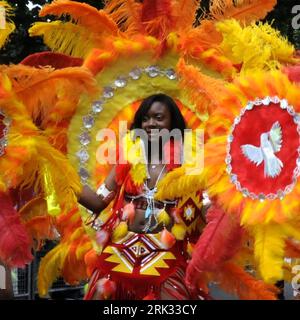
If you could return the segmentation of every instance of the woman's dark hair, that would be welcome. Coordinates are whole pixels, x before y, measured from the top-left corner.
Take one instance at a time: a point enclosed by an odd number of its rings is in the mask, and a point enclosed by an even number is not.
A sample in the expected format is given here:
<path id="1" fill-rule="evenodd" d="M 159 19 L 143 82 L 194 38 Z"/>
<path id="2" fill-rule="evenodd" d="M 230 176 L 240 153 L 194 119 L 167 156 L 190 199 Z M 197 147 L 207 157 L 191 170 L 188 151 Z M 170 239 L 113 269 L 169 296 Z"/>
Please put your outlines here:
<path id="1" fill-rule="evenodd" d="M 160 93 L 161 94 L 155 94 L 148 97 L 144 99 L 136 113 L 132 124 L 130 130 L 138 129 L 142 129 L 142 124 L 143 118 L 144 118 L 154 102 L 160 102 L 165 105 L 166 105 L 171 115 L 171 130 L 176 128 L 180 130 L 183 138 L 184 136 L 184 130 L 186 127 L 185 121 L 177 105 L 174 100 L 170 97 L 164 94 Z"/>

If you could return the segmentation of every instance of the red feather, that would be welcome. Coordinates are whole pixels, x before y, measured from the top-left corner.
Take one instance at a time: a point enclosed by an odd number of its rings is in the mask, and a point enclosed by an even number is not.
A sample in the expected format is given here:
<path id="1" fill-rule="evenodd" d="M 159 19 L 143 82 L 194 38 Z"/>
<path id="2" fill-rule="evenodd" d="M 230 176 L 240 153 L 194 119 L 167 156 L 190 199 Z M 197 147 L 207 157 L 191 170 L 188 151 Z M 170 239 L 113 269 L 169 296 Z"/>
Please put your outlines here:
<path id="1" fill-rule="evenodd" d="M 28 56 L 20 62 L 22 64 L 35 67 L 50 66 L 56 69 L 60 69 L 68 67 L 82 66 L 83 60 L 84 59 L 72 57 L 64 54 L 45 51 L 46 52 L 41 52 L 32 54 Z"/>
<path id="2" fill-rule="evenodd" d="M 169 32 L 175 27 L 175 19 L 174 14 L 172 8 L 171 0 L 144 0 L 142 9 L 141 18 L 142 22 L 146 29 L 146 32 L 150 35 L 158 38 L 164 40 Z"/>
<path id="3" fill-rule="evenodd" d="M 286 241 L 285 252 L 285 256 L 293 258 L 300 258 L 300 243 L 298 243 L 289 239 L 287 240 Z"/>
<path id="4" fill-rule="evenodd" d="M 195 284 L 198 278 L 195 275 L 205 271 L 213 272 L 222 267 L 225 262 L 234 256 L 240 246 L 242 238 L 243 230 L 239 224 L 238 220 L 235 216 L 226 214 L 224 211 L 216 207 L 212 207 L 208 211 L 207 218 L 208 223 L 204 229 L 202 234 L 198 240 L 193 251 L 192 258 L 188 266 L 186 274 L 186 280 L 189 285 Z"/>
<path id="5" fill-rule="evenodd" d="M 14 208 L 11 200 L 9 196 L 4 194 L 5 193 L 0 193 L 0 260 L 1 260 L 10 267 L 23 267 L 32 260 L 31 247 L 31 243 L 28 235 L 25 228 L 21 223 L 20 218 L 17 212 Z"/>

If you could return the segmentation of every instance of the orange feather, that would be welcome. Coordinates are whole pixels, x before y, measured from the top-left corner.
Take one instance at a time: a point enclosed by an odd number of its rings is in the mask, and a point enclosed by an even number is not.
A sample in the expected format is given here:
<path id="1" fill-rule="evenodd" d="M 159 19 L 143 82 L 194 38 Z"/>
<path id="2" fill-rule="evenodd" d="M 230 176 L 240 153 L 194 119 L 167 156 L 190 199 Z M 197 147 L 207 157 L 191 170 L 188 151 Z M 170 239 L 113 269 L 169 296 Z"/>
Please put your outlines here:
<path id="1" fill-rule="evenodd" d="M 56 0 L 49 4 L 43 7 L 39 15 L 44 18 L 47 15 L 54 15 L 59 17 L 65 15 L 70 15 L 75 22 L 87 28 L 93 32 L 100 34 L 107 33 L 113 35 L 117 35 L 118 31 L 118 28 L 116 24 L 103 10 L 99 10 L 87 4 L 73 1 L 65 0 Z"/>
<path id="2" fill-rule="evenodd" d="M 145 27 L 147 34 L 155 37 L 162 40 L 165 40 L 167 36 L 175 27 L 175 19 L 174 14 L 172 8 L 172 4 L 171 0 L 144 0 L 141 15 L 141 20 Z"/>
<path id="3" fill-rule="evenodd" d="M 174 14 L 176 17 L 176 28 L 179 30 L 183 30 L 187 29 L 192 28 L 194 22 L 196 17 L 196 12 L 200 5 L 201 0 L 180 0 L 175 2 L 174 7 Z"/>
<path id="4" fill-rule="evenodd" d="M 220 93 L 224 91 L 225 81 L 218 79 L 213 78 L 202 73 L 195 67 L 191 65 L 187 65 L 181 57 L 177 65 L 177 71 L 180 76 L 180 81 L 179 86 L 184 90 L 186 90 L 191 99 L 196 105 L 198 112 L 202 113 L 207 112 L 211 113 L 214 108 L 218 105 L 218 100 L 217 100 L 220 95 Z"/>
<path id="5" fill-rule="evenodd" d="M 119 26 L 120 30 L 124 31 L 127 35 L 131 35 L 137 33 L 144 33 L 144 27 L 141 21 L 141 14 L 142 4 L 137 2 L 134 0 L 112 0 L 108 1 L 104 9 L 105 12 L 109 14 L 109 15 Z"/>
<path id="6" fill-rule="evenodd" d="M 220 287 L 229 293 L 237 295 L 241 300 L 277 300 L 277 295 L 280 291 L 275 286 L 264 283 L 262 280 L 258 280 L 253 277 L 239 266 L 233 263 L 229 262 L 224 264 L 220 270 L 214 274 L 214 280 L 219 282 Z"/>
<path id="7" fill-rule="evenodd" d="M 217 20 L 230 19 L 232 18 L 243 22 L 247 24 L 253 21 L 260 20 L 264 19 L 268 13 L 273 9 L 277 2 L 276 0 L 263 0 L 265 1 L 257 0 L 212 0 L 210 7 L 210 15 L 213 19 Z"/>

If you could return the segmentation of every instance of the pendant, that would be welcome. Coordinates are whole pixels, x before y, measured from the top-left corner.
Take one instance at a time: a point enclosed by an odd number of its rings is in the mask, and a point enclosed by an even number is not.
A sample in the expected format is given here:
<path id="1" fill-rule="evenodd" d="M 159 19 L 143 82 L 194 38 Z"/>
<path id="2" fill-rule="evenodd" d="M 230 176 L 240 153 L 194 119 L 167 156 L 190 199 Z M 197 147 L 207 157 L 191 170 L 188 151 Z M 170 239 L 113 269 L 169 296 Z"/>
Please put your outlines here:
<path id="1" fill-rule="evenodd" d="M 148 205 L 146 210 L 145 213 L 145 218 L 148 219 L 151 214 L 152 211 L 149 205 Z"/>
<path id="2" fill-rule="evenodd" d="M 151 165 L 151 168 L 154 169 L 156 168 L 156 165 Z"/>

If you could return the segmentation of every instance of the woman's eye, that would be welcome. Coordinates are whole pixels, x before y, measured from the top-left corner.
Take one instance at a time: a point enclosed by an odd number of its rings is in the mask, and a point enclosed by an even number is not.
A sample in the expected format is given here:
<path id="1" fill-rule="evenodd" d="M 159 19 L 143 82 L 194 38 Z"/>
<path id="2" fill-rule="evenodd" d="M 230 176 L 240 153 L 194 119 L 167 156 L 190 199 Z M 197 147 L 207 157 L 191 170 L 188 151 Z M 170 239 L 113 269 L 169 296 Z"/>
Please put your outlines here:
<path id="1" fill-rule="evenodd" d="M 148 117 L 143 117 L 142 121 L 144 122 L 148 121 Z"/>

